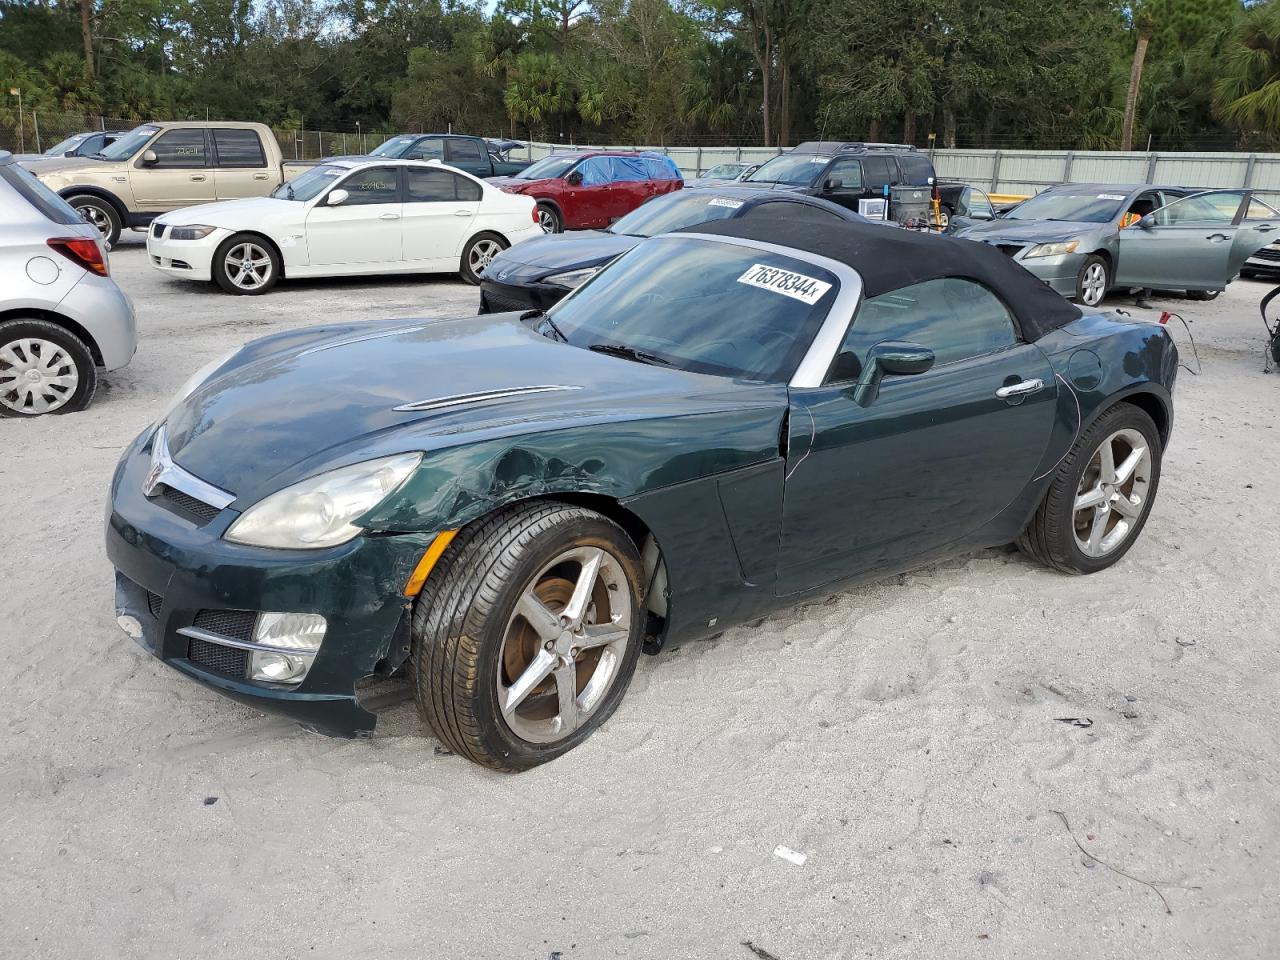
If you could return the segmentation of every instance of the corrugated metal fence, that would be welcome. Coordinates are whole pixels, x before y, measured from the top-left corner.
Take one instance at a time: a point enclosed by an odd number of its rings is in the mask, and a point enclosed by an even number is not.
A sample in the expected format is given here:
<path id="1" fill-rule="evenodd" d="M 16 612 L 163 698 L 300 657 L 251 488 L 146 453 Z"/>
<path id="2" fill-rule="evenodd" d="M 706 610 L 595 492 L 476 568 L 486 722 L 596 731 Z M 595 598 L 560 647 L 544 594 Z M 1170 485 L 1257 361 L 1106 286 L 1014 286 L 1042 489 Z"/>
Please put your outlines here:
<path id="1" fill-rule="evenodd" d="M 937 149 L 932 155 L 939 179 L 965 182 L 996 194 L 1033 194 L 1049 186 L 1068 182 L 1153 183 L 1208 188 L 1251 188 L 1267 191 L 1280 191 L 1280 154 L 1068 151 Z M 693 177 L 721 162 L 760 163 L 781 152 L 772 148 L 748 147 L 671 147 L 628 145 L 615 148 L 649 150 L 668 154 L 688 177 Z M 533 160 L 571 147 L 546 143 L 531 143 L 525 153 Z"/>

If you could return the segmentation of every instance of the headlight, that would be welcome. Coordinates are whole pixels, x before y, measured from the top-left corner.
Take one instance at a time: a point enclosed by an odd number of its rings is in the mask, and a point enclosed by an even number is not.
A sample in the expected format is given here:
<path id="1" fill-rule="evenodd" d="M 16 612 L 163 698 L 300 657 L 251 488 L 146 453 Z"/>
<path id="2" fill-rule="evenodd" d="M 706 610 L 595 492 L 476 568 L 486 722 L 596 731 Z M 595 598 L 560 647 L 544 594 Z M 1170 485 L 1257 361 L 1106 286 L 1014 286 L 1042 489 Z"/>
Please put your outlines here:
<path id="1" fill-rule="evenodd" d="M 1063 255 L 1075 252 L 1080 241 L 1073 240 L 1064 242 L 1044 243 L 1033 247 L 1024 255 L 1023 259 L 1046 257 Z"/>
<path id="2" fill-rule="evenodd" d="M 211 374 L 239 351 L 237 347 L 203 366 L 184 382 L 162 413 L 154 422 L 158 425 L 164 422 L 178 405 L 193 393 L 208 379 Z"/>
<path id="3" fill-rule="evenodd" d="M 596 274 L 602 267 L 596 266 L 566 272 L 545 277 L 544 282 L 556 284 L 572 289 L 576 288 Z"/>
<path id="4" fill-rule="evenodd" d="M 198 240 L 206 237 L 217 229 L 214 225 L 187 225 L 185 226 L 175 226 L 170 229 L 169 240 Z"/>
<path id="5" fill-rule="evenodd" d="M 403 483 L 421 461 L 421 453 L 405 453 L 343 467 L 300 482 L 267 497 L 249 509 L 234 522 L 224 536 L 229 541 L 248 545 L 288 549 L 318 549 L 345 543 L 360 533 L 362 528 L 353 524 L 357 518 L 375 507 Z"/>

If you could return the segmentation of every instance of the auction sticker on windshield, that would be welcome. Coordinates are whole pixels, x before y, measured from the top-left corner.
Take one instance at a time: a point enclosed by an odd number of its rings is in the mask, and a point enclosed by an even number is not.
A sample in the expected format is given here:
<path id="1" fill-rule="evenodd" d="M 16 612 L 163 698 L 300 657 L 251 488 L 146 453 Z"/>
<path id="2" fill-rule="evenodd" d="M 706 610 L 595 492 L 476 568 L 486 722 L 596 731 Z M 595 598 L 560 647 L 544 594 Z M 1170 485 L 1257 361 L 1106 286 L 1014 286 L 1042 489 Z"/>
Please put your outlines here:
<path id="1" fill-rule="evenodd" d="M 708 202 L 708 206 L 717 206 L 735 209 L 739 208 L 743 205 L 743 201 L 739 201 L 730 199 L 717 197 L 712 199 Z"/>
<path id="2" fill-rule="evenodd" d="M 814 304 L 831 288 L 831 284 L 805 275 L 756 263 L 738 278 L 737 282 L 767 290 L 800 300 L 808 304 Z"/>

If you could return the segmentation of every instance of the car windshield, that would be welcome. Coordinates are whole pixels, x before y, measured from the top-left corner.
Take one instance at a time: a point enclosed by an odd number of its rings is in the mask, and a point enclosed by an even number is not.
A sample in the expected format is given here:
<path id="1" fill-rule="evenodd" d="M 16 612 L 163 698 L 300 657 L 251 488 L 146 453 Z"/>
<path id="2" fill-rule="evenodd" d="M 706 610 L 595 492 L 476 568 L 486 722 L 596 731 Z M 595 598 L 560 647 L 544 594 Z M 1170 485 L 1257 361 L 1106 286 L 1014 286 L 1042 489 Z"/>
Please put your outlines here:
<path id="1" fill-rule="evenodd" d="M 1007 220 L 1038 220 L 1106 223 L 1117 217 L 1126 203 L 1128 195 L 1124 189 L 1110 190 L 1103 186 L 1086 191 L 1068 192 L 1047 191 L 1021 203 L 1006 215 Z"/>
<path id="2" fill-rule="evenodd" d="M 411 136 L 399 136 L 391 138 L 373 150 L 370 155 L 379 157 L 400 158 L 419 137 Z"/>
<path id="3" fill-rule="evenodd" d="M 533 180 L 544 179 L 553 179 L 561 177 L 581 158 L 577 156 L 560 156 L 552 155 L 536 162 L 516 175 L 519 179 Z"/>
<path id="4" fill-rule="evenodd" d="M 82 143 L 89 135 L 87 134 L 77 134 L 67 138 L 45 151 L 44 156 L 60 156 Z"/>
<path id="5" fill-rule="evenodd" d="M 669 236 L 646 240 L 595 276 L 548 312 L 550 330 L 575 346 L 693 372 L 766 382 L 786 382 L 802 359 L 838 291 L 838 279 L 827 271 L 789 256 L 718 241 Z"/>
<path id="6" fill-rule="evenodd" d="M 714 166 L 701 174 L 701 178 L 726 178 L 730 179 L 735 178 L 745 169 L 746 164 L 730 163 L 725 163 Z"/>
<path id="7" fill-rule="evenodd" d="M 744 200 L 717 195 L 709 190 L 685 191 L 681 190 L 650 201 L 620 219 L 609 228 L 610 232 L 621 235 L 647 237 L 669 232 L 691 225 L 731 217 L 742 205 Z"/>
<path id="8" fill-rule="evenodd" d="M 769 183 L 780 183 L 790 185 L 809 185 L 823 168 L 830 162 L 830 157 L 795 153 L 780 156 L 763 164 L 759 169 L 745 178 L 746 182 Z"/>
<path id="9" fill-rule="evenodd" d="M 307 170 L 295 178 L 284 183 L 273 190 L 270 196 L 279 199 L 302 201 L 310 200 L 329 187 L 335 179 L 348 172 L 348 168 L 336 165 L 322 164 Z"/>
<path id="10" fill-rule="evenodd" d="M 121 161 L 129 158 L 141 148 L 161 128 L 151 125 L 143 125 L 134 129 L 98 153 L 94 154 L 95 157 L 111 161 Z"/>

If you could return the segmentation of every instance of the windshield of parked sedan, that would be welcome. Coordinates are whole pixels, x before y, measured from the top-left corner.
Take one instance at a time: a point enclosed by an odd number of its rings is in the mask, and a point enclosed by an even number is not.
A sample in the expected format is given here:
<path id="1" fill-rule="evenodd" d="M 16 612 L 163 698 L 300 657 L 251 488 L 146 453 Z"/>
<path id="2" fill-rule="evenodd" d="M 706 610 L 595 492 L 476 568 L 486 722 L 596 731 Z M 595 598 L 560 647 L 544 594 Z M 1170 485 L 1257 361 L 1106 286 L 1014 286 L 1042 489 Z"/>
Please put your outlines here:
<path id="1" fill-rule="evenodd" d="M 307 170 L 295 178 L 284 183 L 273 190 L 270 196 L 279 199 L 303 201 L 310 200 L 326 189 L 339 177 L 348 172 L 348 168 L 324 164 Z"/>
<path id="2" fill-rule="evenodd" d="M 725 178 L 730 179 L 735 178 L 746 168 L 746 164 L 733 163 L 731 162 L 717 165 L 703 172 L 700 178 Z"/>
<path id="3" fill-rule="evenodd" d="M 415 136 L 398 136 L 390 139 L 373 150 L 370 155 L 380 157 L 399 158 L 419 137 Z"/>
<path id="4" fill-rule="evenodd" d="M 745 182 L 770 183 L 780 183 L 790 185 L 809 185 L 823 168 L 830 162 L 830 158 L 811 154 L 793 154 L 781 155 L 763 164 L 759 169 L 745 178 Z"/>
<path id="5" fill-rule="evenodd" d="M 1006 214 L 1006 219 L 1021 220 L 1039 220 L 1106 223 L 1118 216 L 1127 199 L 1127 193 L 1122 190 L 1108 190 L 1103 187 L 1079 192 L 1045 192 L 1025 201 Z"/>
<path id="6" fill-rule="evenodd" d="M 77 146 L 89 136 L 88 134 L 78 134 L 67 138 L 45 151 L 44 156 L 60 156 Z"/>
<path id="7" fill-rule="evenodd" d="M 94 155 L 97 158 L 113 161 L 125 160 L 133 156 L 160 128 L 152 125 L 144 125 L 136 128 L 123 136 L 115 142 Z"/>
<path id="8" fill-rule="evenodd" d="M 688 191 L 682 190 L 650 201 L 620 219 L 608 229 L 615 234 L 642 237 L 649 237 L 679 229 L 686 226 L 731 217 L 743 204 L 742 199 L 720 196 L 710 190 Z"/>
<path id="9" fill-rule="evenodd" d="M 790 379 L 838 292 L 838 279 L 826 270 L 784 255 L 723 242 L 679 237 L 661 237 L 648 240 L 618 259 L 550 310 L 546 318 L 531 317 L 531 324 L 543 323 L 574 346 L 623 356 L 644 363 L 754 381 L 781 382 Z"/>
<path id="10" fill-rule="evenodd" d="M 582 158 L 575 156 L 560 156 L 552 155 L 536 162 L 517 174 L 517 178 L 526 180 L 553 179 L 561 177 L 576 163 Z"/>

